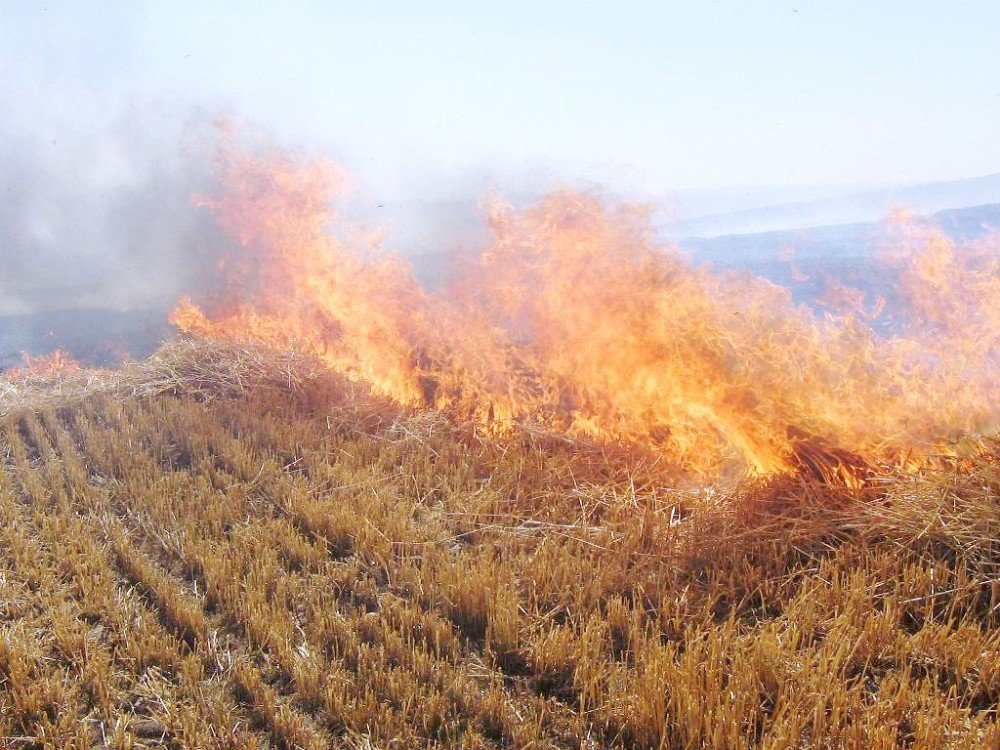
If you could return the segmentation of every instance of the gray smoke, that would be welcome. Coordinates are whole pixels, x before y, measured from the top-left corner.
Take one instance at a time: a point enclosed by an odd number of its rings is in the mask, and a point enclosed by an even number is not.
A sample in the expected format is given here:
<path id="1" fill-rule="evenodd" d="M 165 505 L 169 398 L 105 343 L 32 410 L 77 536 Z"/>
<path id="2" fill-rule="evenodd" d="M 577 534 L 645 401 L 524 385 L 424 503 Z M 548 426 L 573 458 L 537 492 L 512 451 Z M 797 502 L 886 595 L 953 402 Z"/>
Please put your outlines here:
<path id="1" fill-rule="evenodd" d="M 211 176 L 200 149 L 149 133 L 133 121 L 59 145 L 59 138 L 43 139 L 23 132 L 0 134 L 0 315 L 24 314 L 71 308 L 140 309 L 167 306 L 180 294 L 195 292 L 210 280 L 225 239 L 208 214 L 194 205 L 192 194 L 211 189 Z"/>

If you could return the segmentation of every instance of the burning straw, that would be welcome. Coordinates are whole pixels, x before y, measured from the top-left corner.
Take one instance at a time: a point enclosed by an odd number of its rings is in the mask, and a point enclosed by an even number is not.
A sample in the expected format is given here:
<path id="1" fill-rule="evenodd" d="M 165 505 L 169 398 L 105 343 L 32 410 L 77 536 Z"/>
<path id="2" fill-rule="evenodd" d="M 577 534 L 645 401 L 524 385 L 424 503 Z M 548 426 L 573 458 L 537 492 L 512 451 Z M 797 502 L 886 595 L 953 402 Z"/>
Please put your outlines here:
<path id="1" fill-rule="evenodd" d="M 496 202 L 489 213 L 490 242 L 460 266 L 451 282 L 431 291 L 420 284 L 404 260 L 387 252 L 338 213 L 339 173 L 320 161 L 302 161 L 262 145 L 225 143 L 217 162 L 221 190 L 200 200 L 235 242 L 224 262 L 221 283 L 202 300 L 182 299 L 171 316 L 180 330 L 222 341 L 253 340 L 314 355 L 333 371 L 408 410 L 443 412 L 456 422 L 474 421 L 485 434 L 500 436 L 538 429 L 576 439 L 641 446 L 685 470 L 711 480 L 746 472 L 762 478 L 802 472 L 824 483 L 863 485 L 873 463 L 921 461 L 955 438 L 993 434 L 1000 426 L 996 398 L 1000 368 L 1000 232 L 977 241 L 955 241 L 936 226 L 901 217 L 887 227 L 888 247 L 881 253 L 899 326 L 874 325 L 862 291 L 840 287 L 822 312 L 795 303 L 790 291 L 763 279 L 690 264 L 673 244 L 659 242 L 647 210 L 635 206 L 610 204 L 593 195 L 562 191 L 521 209 Z"/>

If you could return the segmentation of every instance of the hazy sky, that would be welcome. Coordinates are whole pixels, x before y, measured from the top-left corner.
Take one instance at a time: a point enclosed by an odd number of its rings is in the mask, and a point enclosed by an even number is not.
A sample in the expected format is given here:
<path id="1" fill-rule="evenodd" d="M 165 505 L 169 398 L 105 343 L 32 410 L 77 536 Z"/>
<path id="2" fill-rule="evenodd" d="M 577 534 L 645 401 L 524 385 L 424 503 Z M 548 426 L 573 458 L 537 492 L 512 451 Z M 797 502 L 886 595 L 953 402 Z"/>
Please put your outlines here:
<path id="1" fill-rule="evenodd" d="M 472 172 L 549 174 L 653 192 L 671 188 L 777 184 L 888 183 L 957 178 L 1000 171 L 1000 4 L 993 2 L 620 2 L 295 2 L 287 3 L 137 2 L 39 2 L 0 0 L 0 135 L 45 142 L 56 162 L 71 153 L 88 165 L 93 180 L 134 169 L 128 152 L 105 137 L 108 130 L 129 130 L 130 123 L 171 134 L 203 113 L 233 112 L 290 142 L 330 153 L 377 190 L 409 190 Z"/>

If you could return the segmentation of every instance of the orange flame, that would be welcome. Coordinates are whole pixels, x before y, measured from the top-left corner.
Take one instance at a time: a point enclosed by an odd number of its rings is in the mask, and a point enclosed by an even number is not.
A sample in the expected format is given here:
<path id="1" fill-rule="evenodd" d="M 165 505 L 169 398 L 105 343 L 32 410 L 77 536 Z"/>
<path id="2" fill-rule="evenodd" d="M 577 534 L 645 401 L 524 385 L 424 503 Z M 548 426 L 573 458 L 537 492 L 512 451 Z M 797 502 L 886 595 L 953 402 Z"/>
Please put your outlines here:
<path id="1" fill-rule="evenodd" d="M 961 433 L 996 430 L 1000 339 L 1000 274 L 994 238 L 959 246 L 934 226 L 895 216 L 884 259 L 899 272 L 898 294 L 908 314 L 905 331 L 891 336 L 876 335 L 859 294 L 837 287 L 837 298 L 850 304 L 822 315 L 792 303 L 788 290 L 746 273 L 715 274 L 686 262 L 676 248 L 654 242 L 647 210 L 630 205 L 608 206 L 595 196 L 568 192 L 553 193 L 523 211 L 498 203 L 489 212 L 494 241 L 449 288 L 429 293 L 399 258 L 381 253 L 376 243 L 345 233 L 331 204 L 340 188 L 336 170 L 322 162 L 298 162 L 283 154 L 253 155 L 228 146 L 220 150 L 219 172 L 223 193 L 202 201 L 244 248 L 238 257 L 226 258 L 226 281 L 209 311 L 183 299 L 171 317 L 182 330 L 220 338 L 251 338 L 316 354 L 335 369 L 402 404 L 475 417 L 482 428 L 500 433 L 518 421 L 530 421 L 580 434 L 649 445 L 680 466 L 709 475 L 739 465 L 764 476 L 812 463 L 820 445 L 831 446 L 824 456 L 884 456 L 917 450 Z"/>
<path id="2" fill-rule="evenodd" d="M 10 379 L 28 376 L 50 376 L 62 371 L 80 369 L 80 364 L 67 351 L 56 349 L 48 353 L 41 355 L 35 355 L 22 351 L 21 356 L 24 366 L 6 370 L 5 375 Z"/>

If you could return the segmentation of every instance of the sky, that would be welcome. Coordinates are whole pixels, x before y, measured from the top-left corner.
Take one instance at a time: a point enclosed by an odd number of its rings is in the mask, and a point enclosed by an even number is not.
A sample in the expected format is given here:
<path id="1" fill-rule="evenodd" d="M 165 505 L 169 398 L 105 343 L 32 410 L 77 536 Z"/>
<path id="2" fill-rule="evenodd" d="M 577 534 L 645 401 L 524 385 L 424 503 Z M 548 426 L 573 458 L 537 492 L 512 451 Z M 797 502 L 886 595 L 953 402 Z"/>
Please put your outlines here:
<path id="1" fill-rule="evenodd" d="M 61 306 L 133 307 L 163 303 L 204 277 L 222 240 L 190 198 L 211 181 L 204 149 L 213 119 L 228 117 L 288 148 L 333 159 L 352 177 L 352 186 L 396 233 L 395 248 L 409 254 L 459 238 L 474 223 L 476 201 L 488 191 L 513 198 L 565 183 L 684 208 L 678 192 L 735 188 L 738 202 L 748 186 L 778 186 L 779 192 L 757 191 L 769 200 L 794 200 L 834 186 L 878 186 L 963 178 L 1000 172 L 1000 44 L 1000 5 L 995 2 L 806 2 L 802 0 L 723 2 L 287 2 L 283 3 L 0 0 L 0 314 Z"/>
<path id="2" fill-rule="evenodd" d="M 748 185 L 881 184 L 959 178 L 1000 171 L 1000 47 L 996 43 L 1000 6 L 994 2 L 688 2 L 368 2 L 213 3 L 209 2 L 36 2 L 4 0 L 0 3 L 0 81 L 6 129 L 49 134 L 69 147 L 130 118 L 155 126 L 227 110 L 291 143 L 329 152 L 371 185 L 404 188 L 470 173 L 546 174 L 650 190 Z M 121 169 L 107 153 L 95 169 Z"/>

